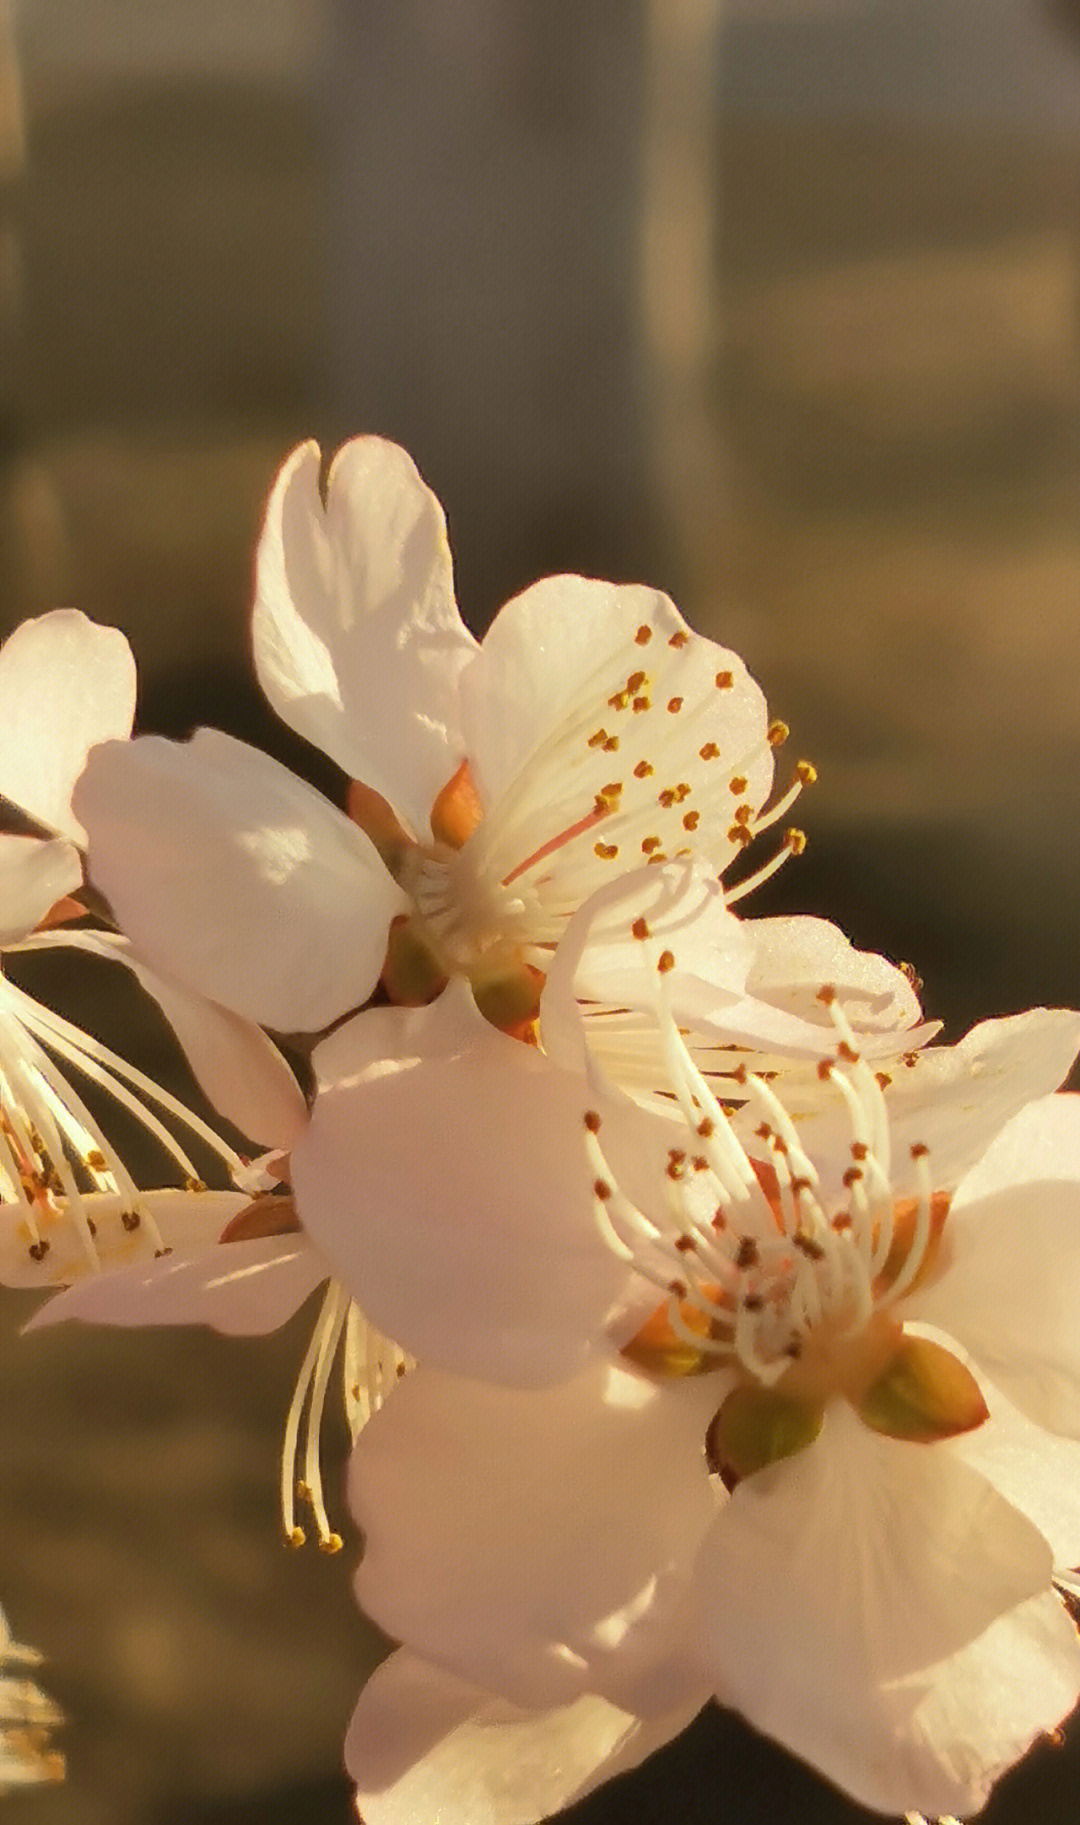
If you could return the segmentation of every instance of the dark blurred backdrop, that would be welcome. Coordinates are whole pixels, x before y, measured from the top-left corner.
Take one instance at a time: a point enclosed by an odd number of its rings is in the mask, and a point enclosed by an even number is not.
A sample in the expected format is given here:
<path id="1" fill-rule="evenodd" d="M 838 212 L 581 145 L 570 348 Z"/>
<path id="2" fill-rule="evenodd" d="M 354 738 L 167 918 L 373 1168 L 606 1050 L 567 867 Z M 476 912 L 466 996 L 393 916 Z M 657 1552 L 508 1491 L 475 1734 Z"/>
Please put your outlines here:
<path id="1" fill-rule="evenodd" d="M 341 0 L 0 0 L 0 629 L 64 601 L 127 630 L 141 663 L 141 725 L 178 734 L 205 720 L 264 743 L 325 783 L 315 758 L 277 730 L 248 677 L 246 627 L 252 542 L 273 469 L 295 440 L 377 430 L 405 442 L 448 507 L 463 611 L 478 632 L 506 596 L 543 572 L 565 569 L 662 584 L 694 624 L 740 650 L 822 777 L 803 814 L 811 846 L 757 902 L 838 917 L 860 943 L 914 960 L 953 1038 L 979 1017 L 1080 997 L 1078 805 L 1080 8 L 1059 0 L 399 0 L 384 6 Z M 304 1334 L 245 1345 L 205 1337 L 43 1336 L 12 1346 L 26 1303 L 10 1297 L 0 1311 L 0 1593 L 21 1635 L 47 1649 L 49 1684 L 70 1710 L 68 1786 L 8 1804 L 43 1825 L 346 1824 L 340 1735 L 373 1646 L 350 1608 L 347 1561 L 283 1554 L 274 1523 L 275 1446 Z M 729 1718 L 713 1717 L 644 1771 L 583 1807 L 582 1820 L 849 1822 L 862 1815 Z M 95 975 L 38 968 L 35 984 L 165 1073 L 178 1070 L 163 1034 Z M 1075 1743 L 1036 1754 L 992 1802 L 992 1825 L 1076 1818 L 1080 1769 Z"/>

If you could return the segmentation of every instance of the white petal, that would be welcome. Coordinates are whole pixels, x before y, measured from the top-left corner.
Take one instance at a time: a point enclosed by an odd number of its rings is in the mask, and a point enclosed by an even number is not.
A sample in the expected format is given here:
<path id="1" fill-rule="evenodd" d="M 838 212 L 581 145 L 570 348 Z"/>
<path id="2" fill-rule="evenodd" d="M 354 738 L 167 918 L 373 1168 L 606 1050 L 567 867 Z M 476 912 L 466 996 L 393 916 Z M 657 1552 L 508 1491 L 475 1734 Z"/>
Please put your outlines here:
<path id="1" fill-rule="evenodd" d="M 701 854 L 718 874 L 740 847 L 729 835 L 737 805 L 761 806 L 774 774 L 764 698 L 735 655 L 690 631 L 668 598 L 652 590 L 562 575 L 538 583 L 503 607 L 459 683 L 465 743 L 488 818 L 475 838 L 494 876 L 505 880 L 532 859 L 524 878 L 540 896 L 558 937 L 558 922 L 608 879 L 616 862 L 620 870 L 644 862 L 649 854 Z M 611 812 L 593 824 L 597 797 L 611 787 Z M 628 680 L 643 682 L 629 693 Z"/>
<path id="2" fill-rule="evenodd" d="M 899 1050 L 900 1038 L 921 1021 L 921 1008 L 906 974 L 879 954 L 857 950 L 839 927 L 826 920 L 805 916 L 756 919 L 749 923 L 754 949 L 746 990 L 751 997 L 765 1001 L 817 1028 L 826 1050 L 835 1046 L 835 1031 L 817 994 L 824 985 L 832 986 L 848 1020 L 858 1034 L 861 1046 L 871 1034 L 887 1035 Z"/>
<path id="3" fill-rule="evenodd" d="M 270 757 L 215 730 L 203 729 L 184 745 L 152 737 L 102 746 L 93 754 L 75 798 L 90 833 L 90 872 L 140 953 L 154 970 L 249 1019 L 283 1030 L 318 1030 L 368 998 L 384 961 L 388 923 L 407 903 L 367 838 L 342 813 Z"/>
<path id="4" fill-rule="evenodd" d="M 56 902 L 82 883 L 82 865 L 78 853 L 70 844 L 57 840 L 43 840 L 27 836 L 0 834 L 0 949 L 16 942 L 32 930 Z"/>
<path id="5" fill-rule="evenodd" d="M 959 1186 L 951 1207 L 954 1215 L 986 1199 L 1014 1189 L 1023 1192 L 1034 1184 L 1080 1185 L 1080 1095 L 1065 1093 L 1034 1098 L 1005 1124 Z"/>
<path id="6" fill-rule="evenodd" d="M 287 461 L 274 484 L 257 553 L 253 637 L 256 671 L 270 703 L 287 724 L 329 754 L 347 773 L 380 791 L 422 831 L 433 799 L 463 758 L 456 708 L 456 679 L 477 645 L 461 621 L 453 596 L 452 562 L 442 509 L 403 449 L 378 438 L 366 436 L 341 447 L 330 468 L 325 510 L 319 492 L 319 449 L 313 442 L 300 446 Z"/>
<path id="7" fill-rule="evenodd" d="M 377 1327 L 427 1364 L 521 1384 L 556 1380 L 574 1373 L 602 1338 L 605 1315 L 625 1284 L 626 1272 L 597 1235 L 592 1209 L 592 1176 L 583 1144 L 583 1120 L 589 1099 L 583 1080 L 557 1069 L 537 1051 L 498 1032 L 481 1018 L 465 984 L 455 980 L 428 1009 L 376 1008 L 360 1014 L 314 1052 L 320 1086 L 307 1130 L 292 1154 L 292 1177 L 301 1218 L 351 1294 Z"/>
<path id="8" fill-rule="evenodd" d="M 63 608 L 22 624 L 0 649 L 0 792 L 58 834 L 82 845 L 86 836 L 71 807 L 71 794 L 92 745 L 106 740 L 130 735 L 136 699 L 135 665 L 127 641 L 119 629 L 97 626 L 78 611 Z"/>
<path id="9" fill-rule="evenodd" d="M 950 1448 L 987 1478 L 1007 1501 L 1030 1519 L 1050 1543 L 1056 1566 L 1080 1565 L 1080 1441 L 1049 1434 L 1012 1405 L 981 1368 L 950 1337 L 939 1339 L 970 1364 L 991 1414 L 989 1420 L 971 1432 L 960 1435 L 950 1443 Z"/>
<path id="10" fill-rule="evenodd" d="M 819 1441 L 803 1452 L 742 1483 L 716 1522 L 699 1560 L 703 1656 L 721 1698 L 861 1802 L 882 1812 L 968 1813 L 979 1809 L 995 1779 L 1072 1706 L 1080 1689 L 1080 1647 L 1049 1593 L 1051 1551 L 1037 1530 L 945 1445 L 905 1445 L 871 1434 L 843 1403 L 829 1409 Z"/>
<path id="11" fill-rule="evenodd" d="M 707 1376 L 660 1389 L 613 1366 L 594 1369 L 558 1390 L 512 1392 L 419 1369 L 402 1382 L 360 1435 L 350 1469 L 350 1501 L 367 1543 L 356 1586 L 361 1604 L 385 1631 L 443 1668 L 517 1704 L 544 1707 L 566 1703 L 590 1690 L 638 1715 L 661 1716 L 701 1698 L 706 1675 L 692 1666 L 687 1605 L 695 1599 L 689 1572 L 717 1505 L 701 1447 L 713 1407 Z"/>
<path id="12" fill-rule="evenodd" d="M 44 1288 L 106 1278 L 94 1269 L 77 1228 L 63 1205 L 55 1214 L 35 1213 L 37 1229 L 49 1248 L 40 1262 L 28 1255 L 33 1236 L 20 1205 L 0 1203 L 0 1283 L 25 1288 Z M 166 1245 L 183 1254 L 215 1244 L 225 1226 L 251 1199 L 238 1192 L 193 1192 L 176 1187 L 140 1194 L 140 1208 L 150 1212 Z M 156 1237 L 151 1227 L 142 1223 L 130 1231 L 120 1220 L 128 1205 L 118 1193 L 90 1193 L 82 1201 L 95 1229 L 95 1252 L 103 1270 L 143 1270 L 155 1262 Z"/>
<path id="13" fill-rule="evenodd" d="M 1022 1411 L 1049 1430 L 1080 1439 L 1080 1323 L 1076 1307 L 1080 1284 L 1080 1096 L 1060 1095 L 1039 1100 L 1015 1116 L 956 1192 L 943 1234 L 940 1273 L 905 1300 L 905 1313 L 946 1330 L 962 1344 Z"/>
<path id="14" fill-rule="evenodd" d="M 366 1684 L 344 1743 L 346 1764 L 357 1785 L 357 1806 L 366 1825 L 489 1825 L 537 1825 L 605 1781 L 635 1766 L 688 1725 L 699 1705 L 647 1723 L 591 1695 L 548 1711 L 527 1711 L 508 1706 L 401 1649 L 381 1664 Z"/>
<path id="15" fill-rule="evenodd" d="M 43 1328 L 72 1319 L 121 1327 L 207 1325 L 226 1335 L 261 1335 L 284 1325 L 327 1277 L 327 1268 L 304 1237 L 293 1235 L 208 1245 L 191 1255 L 178 1254 L 83 1278 L 45 1304 L 25 1328 Z"/>
<path id="16" fill-rule="evenodd" d="M 917 1183 L 910 1155 L 911 1145 L 922 1144 L 930 1149 L 930 1169 L 935 1188 L 951 1191 L 982 1156 L 1005 1122 L 1030 1102 L 1056 1089 L 1065 1079 L 1080 1046 L 1080 1014 L 1067 1010 L 1036 1009 L 1023 1014 L 978 1024 L 955 1046 L 930 1046 L 885 1064 L 886 1096 L 892 1141 L 894 1191 L 899 1196 L 914 1192 Z M 835 1094 L 825 1104 L 809 1084 L 806 1109 L 787 1104 L 799 1124 L 802 1144 L 819 1167 L 844 1160 L 851 1138 L 847 1116 Z"/>

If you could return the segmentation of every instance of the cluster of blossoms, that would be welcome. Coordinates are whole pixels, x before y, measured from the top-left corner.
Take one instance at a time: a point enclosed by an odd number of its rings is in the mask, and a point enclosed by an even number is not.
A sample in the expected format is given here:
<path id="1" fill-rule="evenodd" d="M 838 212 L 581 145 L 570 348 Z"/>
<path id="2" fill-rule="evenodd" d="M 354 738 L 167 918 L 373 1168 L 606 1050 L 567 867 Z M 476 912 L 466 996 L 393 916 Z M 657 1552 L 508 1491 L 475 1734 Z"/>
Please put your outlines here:
<path id="1" fill-rule="evenodd" d="M 1080 1046 L 1080 1014 L 1045 1010 L 982 1024 L 956 1046 L 935 1045 L 909 972 L 853 948 L 837 927 L 813 917 L 743 919 L 741 899 L 804 842 L 784 821 L 814 769 L 801 761 L 778 788 L 774 760 L 786 736 L 738 658 L 690 629 L 661 593 L 565 576 L 544 580 L 506 604 L 479 645 L 459 619 L 442 510 L 401 449 L 363 438 L 342 449 L 322 482 L 316 447 L 295 451 L 274 485 L 258 550 L 252 637 L 257 675 L 275 712 L 342 769 L 340 808 L 255 749 L 208 728 L 184 743 L 131 735 L 135 678 L 123 638 L 65 610 L 19 629 L 1 653 L 0 943 L 12 950 L 74 944 L 132 970 L 169 1019 L 210 1102 L 253 1146 L 244 1157 L 142 1074 L 0 975 L 0 1276 L 17 1285 L 59 1288 L 33 1319 L 270 1330 L 325 1287 L 285 1428 L 281 1498 L 286 1537 L 342 1546 L 322 1484 L 320 1420 L 338 1364 L 354 1441 L 348 1499 L 365 1542 L 355 1585 L 365 1613 L 400 1644 L 364 1689 L 345 1746 L 366 1825 L 531 1825 L 647 1756 L 713 1700 L 734 1708 L 862 1803 L 885 1813 L 966 1814 L 1080 1695 L 1080 1645 L 1057 1579 L 1080 1560 L 1080 1105 L 1058 1091 Z M 67 1072 L 138 1114 L 166 1160 L 165 1186 L 137 1189 Z M 215 1157 L 228 1189 L 208 1190 L 186 1148 Z M 306 1097 L 272 1034 L 310 1063 Z M 780 829 L 758 868 L 740 859 L 761 834 Z"/>
<path id="2" fill-rule="evenodd" d="M 4 1613 L 0 1609 L 0 1797 L 25 1787 L 63 1778 L 63 1757 L 51 1747 L 51 1733 L 61 1720 L 59 1709 L 27 1675 L 26 1668 L 38 1666 L 41 1657 L 35 1651 L 16 1644 L 11 1637 Z"/>

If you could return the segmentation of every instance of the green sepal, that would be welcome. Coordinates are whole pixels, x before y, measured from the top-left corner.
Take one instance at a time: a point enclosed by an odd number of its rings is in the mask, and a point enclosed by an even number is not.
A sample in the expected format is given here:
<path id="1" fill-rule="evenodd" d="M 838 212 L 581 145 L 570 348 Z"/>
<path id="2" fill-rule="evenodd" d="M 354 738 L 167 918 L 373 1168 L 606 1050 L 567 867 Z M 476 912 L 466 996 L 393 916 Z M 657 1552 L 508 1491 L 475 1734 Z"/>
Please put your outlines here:
<path id="1" fill-rule="evenodd" d="M 383 986 L 390 1001 L 399 1005 L 423 1006 L 433 1001 L 446 985 L 447 978 L 444 970 L 422 939 L 418 936 L 412 921 L 405 916 L 393 922 L 389 931 L 387 953 L 381 976 Z"/>
<path id="2" fill-rule="evenodd" d="M 888 1367 L 856 1404 L 856 1411 L 867 1426 L 882 1434 L 902 1441 L 931 1443 L 976 1429 L 988 1416 L 988 1410 L 974 1375 L 942 1345 L 921 1337 L 905 1335 Z"/>
<path id="3" fill-rule="evenodd" d="M 471 973 L 470 982 L 478 1009 L 491 1025 L 503 1031 L 516 1034 L 537 1017 L 544 978 L 540 972 L 523 963 L 513 961 L 503 966 L 500 972 L 489 975 L 477 969 Z"/>
<path id="4" fill-rule="evenodd" d="M 728 1395 L 711 1422 L 706 1435 L 706 1455 L 710 1468 L 719 1475 L 730 1491 L 739 1481 L 782 1459 L 793 1456 L 813 1443 L 821 1429 L 823 1408 L 772 1388 L 746 1384 L 735 1388 Z"/>

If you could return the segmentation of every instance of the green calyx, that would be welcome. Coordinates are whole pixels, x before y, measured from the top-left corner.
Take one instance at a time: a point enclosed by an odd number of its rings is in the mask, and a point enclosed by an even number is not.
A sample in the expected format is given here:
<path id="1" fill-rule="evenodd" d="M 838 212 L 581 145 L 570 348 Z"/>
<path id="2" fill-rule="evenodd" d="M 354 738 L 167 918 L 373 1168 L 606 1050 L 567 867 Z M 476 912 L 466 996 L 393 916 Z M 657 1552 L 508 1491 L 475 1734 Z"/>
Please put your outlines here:
<path id="1" fill-rule="evenodd" d="M 717 1473 L 730 1491 L 741 1480 L 780 1460 L 794 1455 L 813 1443 L 821 1428 L 824 1408 L 780 1391 L 748 1383 L 732 1389 L 713 1418 L 706 1435 L 706 1454 L 710 1469 Z"/>
<path id="2" fill-rule="evenodd" d="M 988 1410 L 975 1378 L 967 1368 L 943 1346 L 918 1336 L 903 1336 L 892 1361 L 855 1406 L 864 1424 L 883 1435 L 910 1442 L 931 1443 L 976 1429 L 988 1416 Z"/>

